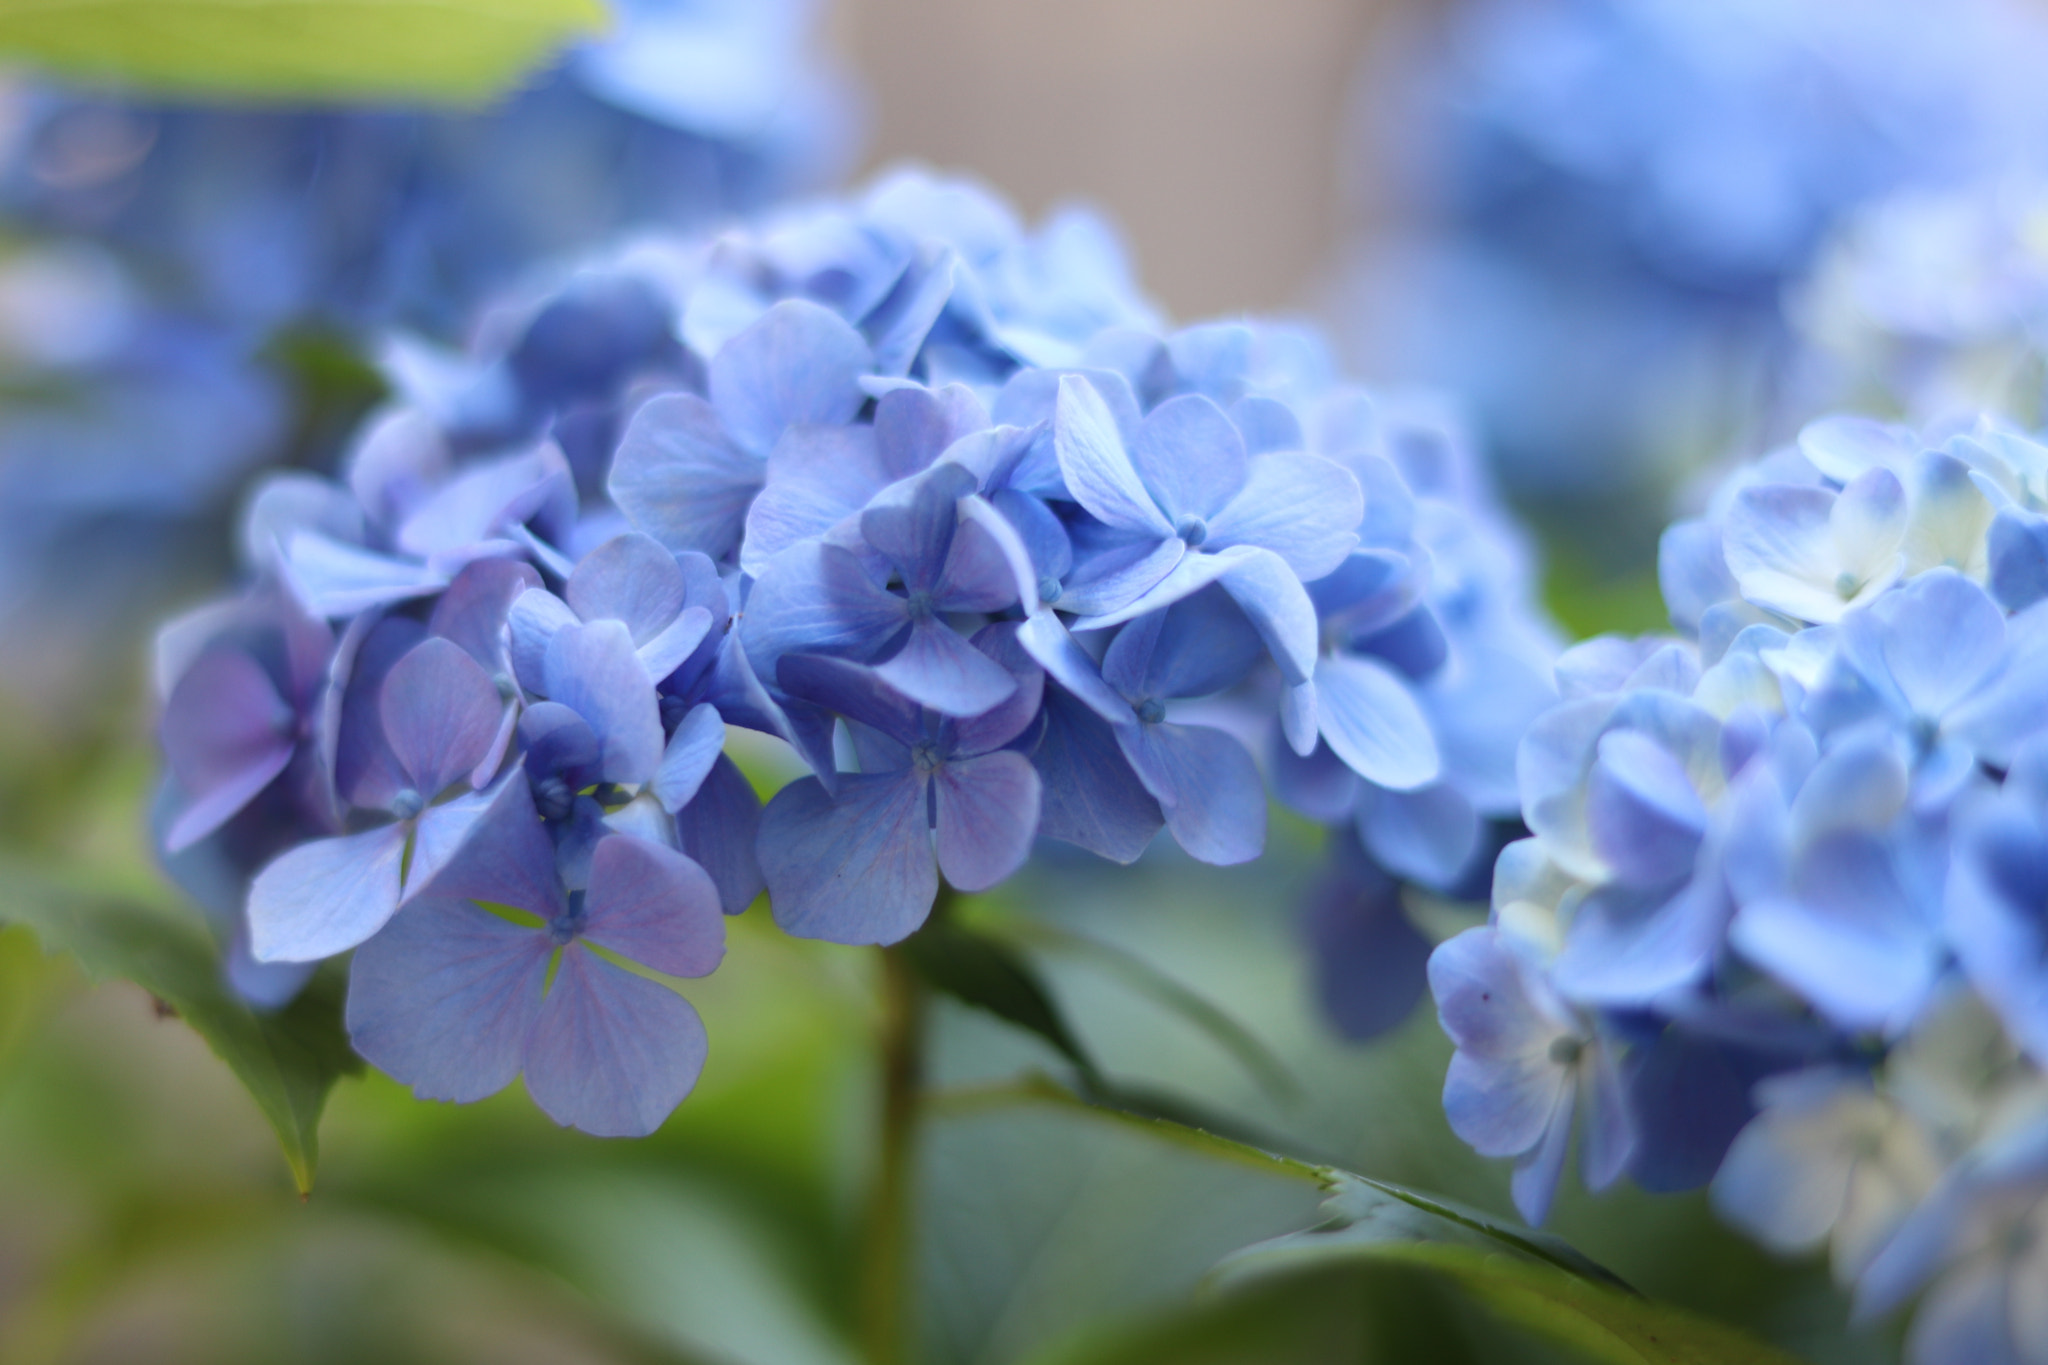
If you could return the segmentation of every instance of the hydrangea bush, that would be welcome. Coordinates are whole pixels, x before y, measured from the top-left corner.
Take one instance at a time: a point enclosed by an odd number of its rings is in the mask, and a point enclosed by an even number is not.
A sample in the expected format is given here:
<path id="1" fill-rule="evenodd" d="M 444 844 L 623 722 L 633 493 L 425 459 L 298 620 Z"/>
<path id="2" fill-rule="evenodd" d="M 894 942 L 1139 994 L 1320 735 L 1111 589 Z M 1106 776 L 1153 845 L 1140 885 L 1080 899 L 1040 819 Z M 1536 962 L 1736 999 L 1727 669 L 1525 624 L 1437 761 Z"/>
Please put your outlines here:
<path id="1" fill-rule="evenodd" d="M 354 949 L 347 1019 L 356 1050 L 425 1097 L 475 1100 L 519 1075 L 556 1120 L 607 1135 L 650 1132 L 688 1092 L 707 1045 L 689 1006 L 621 961 L 684 978 L 716 967 L 724 925 L 764 891 L 783 930 L 841 944 L 892 944 L 919 930 L 944 887 L 982 892 L 1016 873 L 1041 837 L 1130 863 L 1165 829 L 1188 857 L 1218 865 L 1260 856 L 1268 790 L 1356 834 L 1352 895 L 1321 928 L 1347 940 L 1377 1027 L 1398 1019 L 1421 993 L 1421 944 L 1382 889 L 1394 875 L 1449 889 L 1490 859 L 1519 724 L 1548 703 L 1549 638 L 1524 601 L 1519 557 L 1451 434 L 1335 378 L 1311 336 L 1250 322 L 1162 330 L 1099 224 L 1075 212 L 1030 235 L 978 190 L 915 173 L 706 242 L 643 247 L 595 265 L 464 355 L 401 347 L 404 400 L 373 416 L 340 478 L 273 475 L 242 527 L 251 586 L 165 628 L 157 664 L 169 771 L 159 819 L 168 865 L 221 916 L 234 980 L 254 1000 L 287 1000 L 317 961 Z M 725 747 L 729 726 L 772 737 L 807 771 L 763 802 Z"/>
<path id="2" fill-rule="evenodd" d="M 1448 386 L 1475 403 L 1508 483 L 1527 497 L 1605 504 L 1655 525 L 1670 483 L 1776 420 L 1788 357 L 1780 293 L 1809 272 L 1819 245 L 1858 208 L 1895 191 L 1939 192 L 2038 165 L 2048 108 L 2032 75 L 2048 46 L 2048 27 L 2029 4 L 1984 0 L 1934 9 L 1905 0 L 1849 6 L 1818 0 L 1748 0 L 1705 6 L 1674 0 L 1474 0 L 1373 64 L 1363 105 L 1377 155 L 1418 210 L 1402 232 L 1367 247 L 1348 321 L 1375 359 Z"/>
<path id="3" fill-rule="evenodd" d="M 2048 523 L 2042 498 L 2048 446 L 1991 419 L 1922 431 L 1840 416 L 1808 425 L 1796 443 L 1730 475 L 1705 516 L 1674 524 L 1664 536 L 1660 574 L 1678 638 L 1599 638 L 1569 649 L 1557 663 L 1560 702 L 1531 726 L 1517 756 L 1523 816 L 1532 835 L 1501 854 L 1489 921 L 1438 946 L 1428 968 L 1442 1023 L 1457 1045 L 1443 1096 L 1454 1129 L 1483 1154 L 1514 1159 L 1516 1205 L 1533 1221 L 1547 1214 L 1576 1126 L 1584 1181 L 1598 1189 L 1627 1174 L 1651 1190 L 1711 1183 L 1722 1214 L 1775 1249 L 1830 1248 L 1835 1272 L 1870 1316 L 1927 1287 L 1908 1352 L 1916 1362 L 2041 1359 L 2044 1348 L 2029 1305 L 2042 1293 L 2031 1225 L 2047 1187 L 2041 908 L 2048 900 L 2048 707 Z"/>

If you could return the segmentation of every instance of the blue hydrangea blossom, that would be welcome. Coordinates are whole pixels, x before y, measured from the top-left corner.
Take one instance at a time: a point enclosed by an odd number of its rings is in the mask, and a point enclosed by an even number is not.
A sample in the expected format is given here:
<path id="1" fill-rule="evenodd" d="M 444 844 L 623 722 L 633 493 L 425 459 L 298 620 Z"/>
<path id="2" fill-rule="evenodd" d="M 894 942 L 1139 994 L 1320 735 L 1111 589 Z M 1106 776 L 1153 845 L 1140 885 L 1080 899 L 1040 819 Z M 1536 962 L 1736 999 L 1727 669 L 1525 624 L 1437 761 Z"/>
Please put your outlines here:
<path id="1" fill-rule="evenodd" d="M 765 892 L 787 933 L 847 944 L 891 944 L 917 932 L 945 886 L 981 892 L 1019 871 L 1042 836 L 1128 863 L 1166 829 L 1189 857 L 1229 865 L 1263 851 L 1269 763 L 1280 795 L 1345 831 L 1332 873 L 1390 887 L 1389 869 L 1451 891 L 1513 812 L 1511 727 L 1547 701 L 1550 634 L 1529 605 L 1523 557 L 1454 437 L 1421 408 L 1343 384 L 1310 335 L 1250 322 L 1167 330 L 1133 293 L 1112 243 L 1069 214 L 1033 234 L 975 188 L 909 172 L 888 177 L 861 198 L 709 239 L 647 242 L 593 263 L 554 296 L 511 305 L 471 352 L 398 344 L 387 352 L 398 400 L 366 422 L 340 479 L 280 475 L 253 500 L 242 532 L 255 581 L 249 597 L 166 633 L 167 843 L 245 893 L 227 921 L 252 970 L 290 971 L 352 949 L 349 1026 L 362 1054 L 426 1097 L 475 1100 L 520 1076 L 544 1111 L 592 1133 L 646 1133 L 687 1093 L 707 1055 L 702 1029 L 679 995 L 612 960 L 683 978 L 715 966 L 720 922 Z M 1392 1024 L 1422 991 L 1422 940 L 1396 909 L 1377 936 L 1340 932 L 1321 970 Z M 769 737 L 806 773 L 762 803 L 726 745 L 735 726 Z"/>
<path id="2" fill-rule="evenodd" d="M 1496 865 L 1490 921 L 1437 947 L 1429 968 L 1442 1021 L 1458 1047 L 1444 1098 L 1454 1128 L 1483 1153 L 1517 1158 L 1515 1202 L 1533 1220 L 1550 1207 L 1564 1147 L 1533 1115 L 1564 1115 L 1562 1058 L 1610 1057 L 1614 1113 L 1581 1118 L 1589 1186 L 1627 1174 L 1652 1190 L 1712 1182 L 1717 1207 L 1768 1245 L 1791 1252 L 1825 1246 L 1867 1315 L 1889 1311 L 1925 1289 L 1908 1345 L 1914 1362 L 2039 1359 L 2039 1339 L 2021 1309 L 2042 1283 L 2022 1235 L 2040 1189 L 2048 980 L 2040 968 L 2048 874 L 2048 681 L 2035 542 L 2042 445 L 1995 419 L 1921 431 L 1839 416 L 1809 425 L 1795 443 L 1733 472 L 1703 514 L 1666 531 L 1660 569 L 1678 637 L 1589 640 L 1557 661 L 1558 700 L 1521 740 L 1516 770 L 1529 838 L 1507 846 Z"/>

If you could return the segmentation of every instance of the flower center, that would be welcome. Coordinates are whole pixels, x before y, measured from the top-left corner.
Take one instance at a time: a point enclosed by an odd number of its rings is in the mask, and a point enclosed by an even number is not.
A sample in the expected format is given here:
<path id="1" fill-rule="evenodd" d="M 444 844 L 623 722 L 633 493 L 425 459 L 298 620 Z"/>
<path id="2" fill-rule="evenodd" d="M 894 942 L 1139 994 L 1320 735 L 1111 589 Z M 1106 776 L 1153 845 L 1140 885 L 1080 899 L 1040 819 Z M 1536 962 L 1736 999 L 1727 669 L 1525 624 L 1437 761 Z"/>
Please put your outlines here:
<path id="1" fill-rule="evenodd" d="M 548 923 L 548 932 L 551 939 L 557 946 L 566 946 L 582 933 L 587 924 L 586 892 L 580 890 L 569 893 L 567 909 Z"/>
<path id="2" fill-rule="evenodd" d="M 942 761 L 936 744 L 930 740 L 920 740 L 911 747 L 911 758 L 914 765 L 921 775 L 929 775 L 940 766 Z"/>
<path id="3" fill-rule="evenodd" d="M 1050 605 L 1057 602 L 1062 595 L 1063 589 L 1059 580 L 1050 576 L 1045 576 L 1039 582 L 1037 590 L 1042 604 Z"/>
<path id="4" fill-rule="evenodd" d="M 1584 1050 L 1584 1044 L 1580 1039 L 1570 1036 L 1560 1036 L 1552 1040 L 1548 1050 L 1549 1058 L 1559 1066 L 1570 1067 L 1578 1062 Z"/>
<path id="5" fill-rule="evenodd" d="M 922 622 L 930 619 L 936 614 L 933 599 L 930 591 L 918 590 L 907 593 L 906 601 L 909 617 L 914 622 Z"/>
<path id="6" fill-rule="evenodd" d="M 391 800 L 390 811 L 401 820 L 410 820 L 418 816 L 424 808 L 425 800 L 419 792 L 411 788 L 404 788 Z"/>
<path id="7" fill-rule="evenodd" d="M 1189 548 L 1196 548 L 1203 544 L 1207 537 L 1209 529 L 1205 520 L 1199 516 L 1189 515 L 1183 519 L 1175 532 Z"/>
<path id="8" fill-rule="evenodd" d="M 1163 701 L 1156 698 L 1147 698 L 1136 704 L 1134 708 L 1140 720 L 1148 724 L 1158 724 L 1164 720 L 1166 713 Z"/>

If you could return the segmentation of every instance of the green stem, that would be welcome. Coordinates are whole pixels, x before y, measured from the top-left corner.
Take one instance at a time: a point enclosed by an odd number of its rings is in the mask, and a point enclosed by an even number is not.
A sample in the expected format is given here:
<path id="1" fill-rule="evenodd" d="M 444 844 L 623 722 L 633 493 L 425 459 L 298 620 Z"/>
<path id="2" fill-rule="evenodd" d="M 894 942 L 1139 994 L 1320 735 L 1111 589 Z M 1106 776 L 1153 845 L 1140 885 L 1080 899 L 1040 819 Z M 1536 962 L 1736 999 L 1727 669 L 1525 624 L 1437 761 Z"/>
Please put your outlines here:
<path id="1" fill-rule="evenodd" d="M 889 947 L 882 954 L 882 1018 L 879 1042 L 881 1083 L 878 1150 L 865 1231 L 860 1307 L 863 1354 L 869 1365 L 902 1365 L 910 1359 L 913 1207 L 916 1132 L 923 1088 L 925 985 L 901 948 Z M 953 892 L 942 886 L 932 919 L 945 913 Z"/>

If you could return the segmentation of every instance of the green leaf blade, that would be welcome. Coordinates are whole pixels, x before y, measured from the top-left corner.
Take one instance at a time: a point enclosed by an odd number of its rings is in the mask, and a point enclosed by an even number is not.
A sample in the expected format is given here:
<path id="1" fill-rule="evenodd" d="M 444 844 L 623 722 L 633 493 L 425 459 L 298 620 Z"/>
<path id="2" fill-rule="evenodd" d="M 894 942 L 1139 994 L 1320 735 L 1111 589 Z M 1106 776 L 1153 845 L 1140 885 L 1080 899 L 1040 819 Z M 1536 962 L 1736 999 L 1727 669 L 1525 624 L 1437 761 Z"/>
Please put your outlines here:
<path id="1" fill-rule="evenodd" d="M 361 1073 L 362 1065 L 350 1049 L 342 1022 L 343 972 L 335 966 L 322 969 L 291 1004 L 273 1013 L 259 1013 L 234 995 L 223 979 L 216 947 L 197 924 L 133 899 L 70 888 L 15 866 L 3 869 L 8 895 L 0 903 L 0 920 L 27 925 L 48 951 L 69 954 L 96 983 L 117 979 L 134 982 L 192 1027 L 240 1080 L 275 1131 L 300 1194 L 311 1193 L 317 1163 L 319 1122 L 329 1091 L 342 1076 Z"/>
<path id="2" fill-rule="evenodd" d="M 602 30 L 607 18 L 601 0 L 0 0 L 0 57 L 26 61 L 69 79 L 164 95 L 314 102 L 378 99 L 475 104 L 504 92 L 561 45 Z"/>

